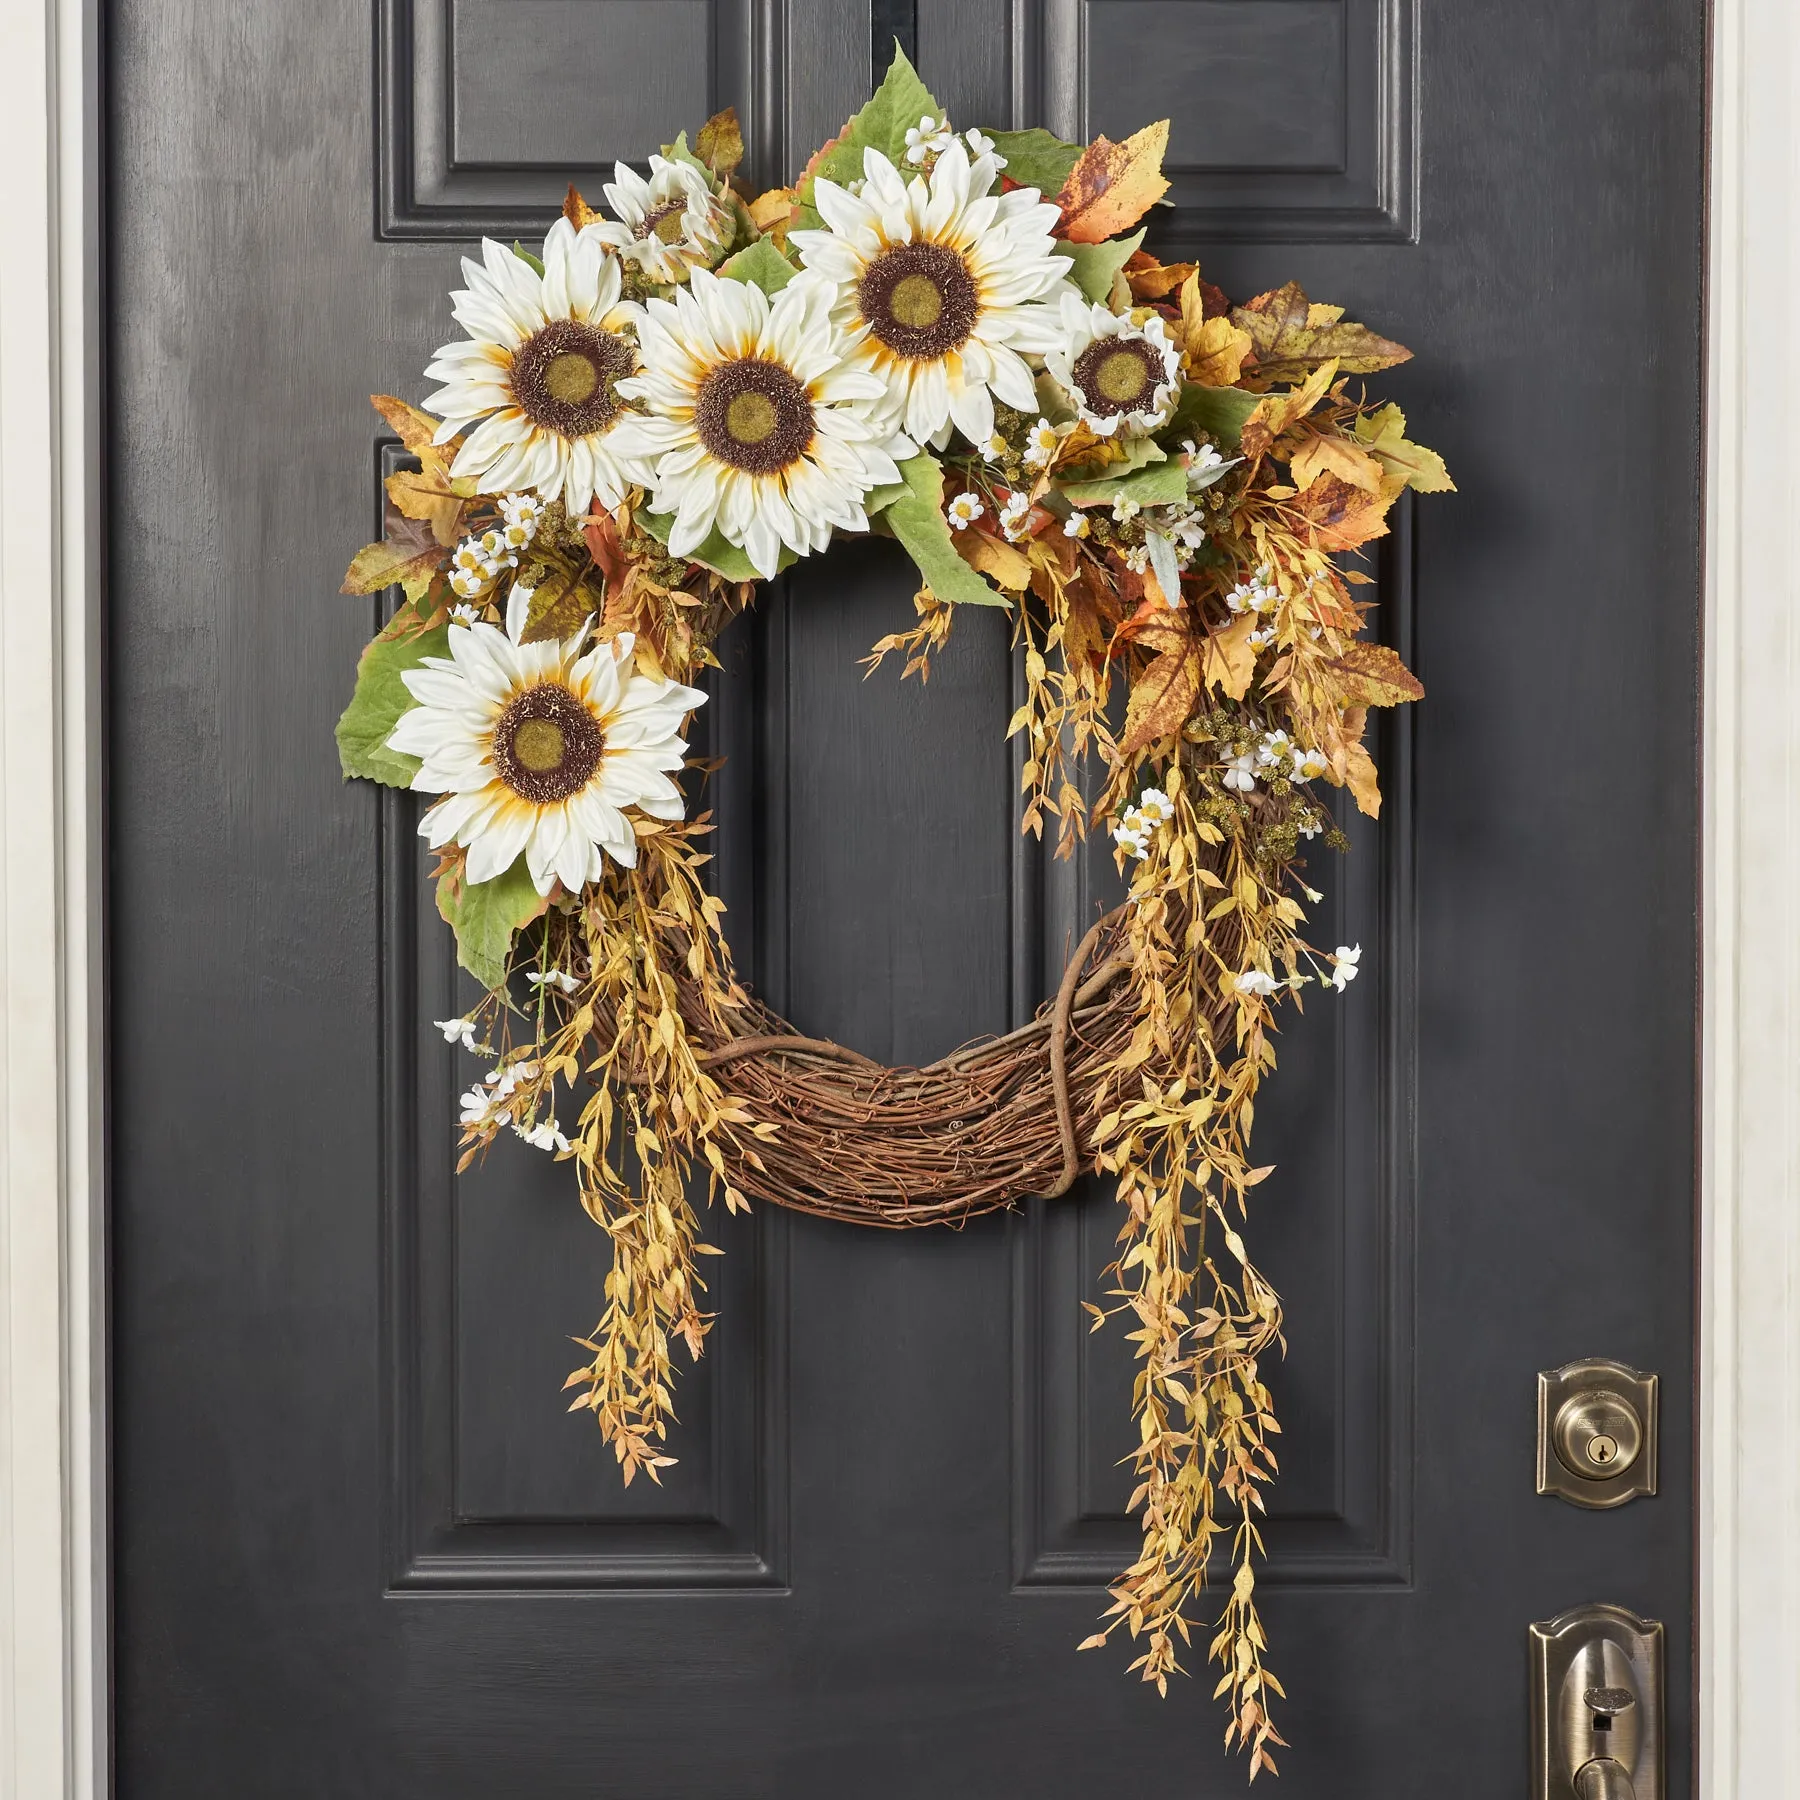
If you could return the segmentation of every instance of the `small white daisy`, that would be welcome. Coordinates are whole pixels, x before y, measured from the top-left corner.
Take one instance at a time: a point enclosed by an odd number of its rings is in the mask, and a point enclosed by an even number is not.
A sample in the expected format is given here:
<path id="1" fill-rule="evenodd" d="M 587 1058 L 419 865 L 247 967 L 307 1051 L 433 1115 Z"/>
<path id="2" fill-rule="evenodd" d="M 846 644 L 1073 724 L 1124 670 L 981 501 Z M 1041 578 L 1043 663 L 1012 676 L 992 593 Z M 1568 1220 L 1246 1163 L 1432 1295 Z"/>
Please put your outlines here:
<path id="1" fill-rule="evenodd" d="M 1247 750 L 1239 754 L 1224 758 L 1219 765 L 1224 772 L 1222 778 L 1224 786 L 1247 794 L 1255 789 L 1258 761 L 1254 750 Z"/>
<path id="2" fill-rule="evenodd" d="M 1138 809 L 1144 817 L 1154 823 L 1162 823 L 1173 817 L 1174 807 L 1168 795 L 1160 788 L 1152 786 L 1144 789 L 1138 800 Z"/>
<path id="3" fill-rule="evenodd" d="M 1040 417 L 1027 433 L 1024 459 L 1029 467 L 1046 468 L 1054 457 L 1062 441 L 1062 434 L 1047 419 Z"/>
<path id="4" fill-rule="evenodd" d="M 1090 534 L 1091 524 L 1085 513 L 1079 510 L 1074 510 L 1070 514 L 1063 524 L 1064 536 L 1076 539 L 1086 538 Z"/>
<path id="5" fill-rule="evenodd" d="M 1017 542 L 1025 536 L 1024 526 L 1033 505 L 1028 494 L 1012 492 L 1001 507 L 998 517 L 1003 532 L 1008 541 Z"/>
<path id="6" fill-rule="evenodd" d="M 1293 752 L 1292 780 L 1304 782 L 1325 774 L 1329 766 L 1328 760 L 1322 752 L 1315 748 L 1303 749 L 1296 747 Z"/>
<path id="7" fill-rule="evenodd" d="M 985 509 L 981 500 L 973 492 L 965 492 L 955 496 L 946 506 L 946 515 L 954 528 L 959 531 L 967 528 L 983 515 Z"/>

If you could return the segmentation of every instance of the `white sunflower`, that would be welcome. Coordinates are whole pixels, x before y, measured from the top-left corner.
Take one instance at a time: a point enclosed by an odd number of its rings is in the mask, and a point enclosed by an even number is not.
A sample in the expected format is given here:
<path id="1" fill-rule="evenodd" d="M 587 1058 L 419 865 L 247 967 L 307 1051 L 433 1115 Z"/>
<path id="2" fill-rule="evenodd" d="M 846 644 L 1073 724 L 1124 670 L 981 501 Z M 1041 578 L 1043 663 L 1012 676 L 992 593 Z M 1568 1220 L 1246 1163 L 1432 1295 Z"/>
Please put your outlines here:
<path id="1" fill-rule="evenodd" d="M 834 529 L 866 531 L 865 497 L 872 488 L 901 479 L 893 457 L 913 449 L 870 418 L 869 409 L 882 395 L 880 378 L 851 360 L 850 347 L 829 317 L 830 293 L 817 281 L 798 277 L 771 299 L 756 286 L 697 270 L 671 300 L 650 299 L 639 333 L 643 372 L 621 384 L 620 392 L 648 409 L 621 424 L 616 438 L 621 454 L 636 458 L 656 511 L 674 514 L 667 547 L 677 557 L 692 553 L 715 530 L 745 551 L 759 575 L 774 576 L 783 545 L 801 555 L 827 547 Z"/>
<path id="2" fill-rule="evenodd" d="M 578 235 L 565 219 L 556 221 L 544 243 L 542 276 L 511 249 L 484 239 L 481 263 L 463 259 L 467 288 L 452 294 L 454 315 L 469 337 L 440 349 L 425 373 L 444 384 L 425 403 L 445 421 L 435 438 L 440 443 L 473 425 L 452 466 L 454 476 L 474 476 L 482 493 L 532 490 L 546 501 L 561 498 L 572 514 L 584 513 L 595 498 L 607 509 L 618 506 L 629 483 L 609 443 L 610 434 L 625 412 L 616 384 L 636 367 L 630 332 L 638 309 L 622 303 L 619 265 L 598 240 Z"/>
<path id="3" fill-rule="evenodd" d="M 1053 300 L 1072 289 L 1069 260 L 1058 252 L 1051 234 L 1059 210 L 1029 187 L 993 194 L 999 173 L 991 154 L 971 158 L 957 139 L 939 153 L 930 174 L 905 180 L 889 159 L 872 148 L 864 153 L 865 180 L 858 195 L 826 179 L 815 181 L 813 201 L 828 229 L 789 233 L 804 265 L 832 284 L 834 319 L 858 341 L 858 357 L 882 378 L 885 406 L 910 439 L 944 445 L 953 423 L 973 445 L 984 444 L 994 432 L 994 399 L 1036 416 L 1037 398 L 1026 354 L 1044 354 L 1062 341 Z"/>
<path id="4" fill-rule="evenodd" d="M 605 200 L 616 217 L 587 225 L 582 233 L 638 266 L 654 283 L 673 284 L 684 280 L 691 267 L 710 267 L 720 259 L 735 233 L 735 220 L 700 171 L 690 165 L 652 155 L 648 182 L 623 163 L 615 165 L 615 181 L 604 187 Z"/>
<path id="5" fill-rule="evenodd" d="M 628 868 L 637 861 L 636 837 L 626 808 L 669 822 L 683 817 L 683 799 L 671 775 L 681 768 L 687 745 L 679 734 L 684 717 L 706 698 L 697 690 L 634 671 L 632 634 L 624 633 L 584 651 L 585 625 L 570 639 L 520 643 L 528 590 L 514 589 L 505 632 L 489 624 L 451 625 L 448 658 L 430 658 L 402 678 L 417 704 L 403 714 L 387 740 L 390 748 L 422 759 L 411 787 L 444 796 L 424 814 L 418 829 L 434 849 L 454 841 L 467 849 L 466 878 L 474 884 L 500 876 L 523 854 L 540 895 L 558 881 L 571 893 L 602 876 L 605 856 Z"/>
<path id="6" fill-rule="evenodd" d="M 1083 422 L 1098 435 L 1141 436 L 1165 423 L 1181 391 L 1179 351 L 1168 337 L 1161 316 L 1151 313 L 1142 324 L 1069 294 L 1061 304 L 1062 343 L 1044 358 L 1046 370 L 1071 397 Z"/>

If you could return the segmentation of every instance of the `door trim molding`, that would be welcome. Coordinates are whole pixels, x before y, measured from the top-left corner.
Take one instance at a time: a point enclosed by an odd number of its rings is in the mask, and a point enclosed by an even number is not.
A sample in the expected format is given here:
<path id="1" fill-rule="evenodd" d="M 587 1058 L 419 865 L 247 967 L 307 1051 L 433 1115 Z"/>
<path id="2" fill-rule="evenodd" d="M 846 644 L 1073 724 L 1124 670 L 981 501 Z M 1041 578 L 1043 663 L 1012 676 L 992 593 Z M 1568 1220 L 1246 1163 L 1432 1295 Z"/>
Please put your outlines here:
<path id="1" fill-rule="evenodd" d="M 0 1800 L 104 1800 L 109 1775 L 103 1142 L 101 575 L 101 94 L 97 0 L 0 0 L 0 31 L 17 77 L 0 117 L 0 165 L 10 174 L 9 253 L 0 263 L 0 1114 Z M 1800 1796 L 1800 1400 L 1800 776 L 1800 440 L 1800 372 L 1768 348 L 1800 289 L 1800 21 L 1789 0 L 1713 0 L 1703 864 L 1699 1434 L 1699 1790 L 1706 1800 Z"/>
<path id="2" fill-rule="evenodd" d="M 1792 422 L 1800 411 L 1800 366 L 1768 351 L 1770 324 L 1793 315 L 1800 284 L 1800 21 L 1790 0 L 1713 0 L 1703 861 L 1698 1580 L 1699 1792 L 1709 1800 L 1800 1795 L 1800 1424 L 1800 879 L 1800 452 Z"/>
<path id="3" fill-rule="evenodd" d="M 105 1470 L 105 1248 L 101 1199 L 103 1082 L 100 638 L 100 96 L 97 0 L 0 0 L 0 32 L 14 77 L 0 119 L 0 165 L 8 175 L 8 251 L 0 260 L 0 984 L 0 1547 L 0 1798 L 98 1800 L 108 1790 L 107 1524 Z"/>

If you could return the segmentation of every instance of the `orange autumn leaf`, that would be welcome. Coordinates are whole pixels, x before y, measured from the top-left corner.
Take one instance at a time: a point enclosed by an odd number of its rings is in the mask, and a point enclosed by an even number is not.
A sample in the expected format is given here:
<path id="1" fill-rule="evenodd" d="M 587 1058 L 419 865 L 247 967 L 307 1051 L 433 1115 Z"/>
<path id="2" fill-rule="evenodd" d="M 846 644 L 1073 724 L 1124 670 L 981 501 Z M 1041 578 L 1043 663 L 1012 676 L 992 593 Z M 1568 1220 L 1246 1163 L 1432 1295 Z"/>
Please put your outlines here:
<path id="1" fill-rule="evenodd" d="M 1316 477 L 1293 501 L 1289 512 L 1301 522 L 1313 547 L 1326 550 L 1350 550 L 1387 533 L 1386 516 L 1393 494 L 1370 494 L 1327 472 Z"/>
<path id="2" fill-rule="evenodd" d="M 563 215 L 577 231 L 600 219 L 601 215 L 587 203 L 572 182 L 568 188 L 563 205 Z"/>
<path id="3" fill-rule="evenodd" d="M 1201 685 L 1200 659 L 1192 645 L 1184 645 L 1157 657 L 1133 682 L 1120 749 L 1127 755 L 1180 730 L 1189 716 Z"/>
<path id="4" fill-rule="evenodd" d="M 1140 249 L 1126 263 L 1124 272 L 1134 298 L 1144 303 L 1165 298 L 1198 274 L 1198 265 L 1190 263 L 1162 264 L 1148 253 Z"/>
<path id="5" fill-rule="evenodd" d="M 1101 136 L 1084 150 L 1055 201 L 1063 213 L 1055 234 L 1075 243 L 1099 243 L 1132 227 L 1162 196 L 1170 186 L 1160 171 L 1170 128 L 1166 119 L 1144 128 L 1119 145 Z"/>

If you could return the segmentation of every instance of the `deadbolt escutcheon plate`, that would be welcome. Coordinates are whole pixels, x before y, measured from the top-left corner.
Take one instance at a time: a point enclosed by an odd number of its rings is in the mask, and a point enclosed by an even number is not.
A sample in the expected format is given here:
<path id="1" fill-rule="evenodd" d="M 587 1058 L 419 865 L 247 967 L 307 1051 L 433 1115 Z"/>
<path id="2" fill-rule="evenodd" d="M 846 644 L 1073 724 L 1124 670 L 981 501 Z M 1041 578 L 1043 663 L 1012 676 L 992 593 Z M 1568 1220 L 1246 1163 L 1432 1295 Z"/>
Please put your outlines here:
<path id="1" fill-rule="evenodd" d="M 1537 1490 L 1586 1509 L 1607 1509 L 1657 1492 L 1657 1440 L 1658 1378 L 1610 1359 L 1586 1357 L 1538 1376 Z"/>

